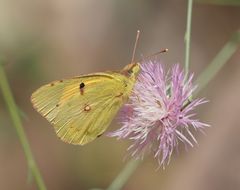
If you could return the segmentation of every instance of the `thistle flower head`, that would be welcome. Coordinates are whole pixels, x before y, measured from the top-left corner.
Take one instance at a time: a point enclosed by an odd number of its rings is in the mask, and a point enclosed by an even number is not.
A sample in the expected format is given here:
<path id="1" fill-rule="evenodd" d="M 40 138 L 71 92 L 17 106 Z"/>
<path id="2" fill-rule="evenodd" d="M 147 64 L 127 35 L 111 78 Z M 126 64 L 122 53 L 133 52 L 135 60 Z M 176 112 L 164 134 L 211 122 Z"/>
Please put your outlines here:
<path id="1" fill-rule="evenodd" d="M 152 151 L 157 159 L 160 165 L 168 164 L 173 151 L 177 148 L 179 142 L 192 146 L 197 142 L 192 133 L 191 128 L 202 131 L 202 129 L 208 125 L 193 118 L 195 114 L 191 112 L 199 105 L 207 101 L 203 99 L 198 99 L 192 100 L 191 96 L 196 87 L 192 85 L 193 74 L 187 79 L 185 79 L 184 72 L 180 68 L 178 64 L 173 66 L 167 73 L 161 64 L 156 61 L 149 61 L 141 64 L 141 72 L 139 75 L 128 103 L 123 107 L 120 120 L 122 125 L 121 128 L 109 134 L 110 136 L 122 139 L 128 139 L 132 140 L 132 144 L 129 148 L 132 152 L 132 156 L 143 157 L 146 151 Z"/>

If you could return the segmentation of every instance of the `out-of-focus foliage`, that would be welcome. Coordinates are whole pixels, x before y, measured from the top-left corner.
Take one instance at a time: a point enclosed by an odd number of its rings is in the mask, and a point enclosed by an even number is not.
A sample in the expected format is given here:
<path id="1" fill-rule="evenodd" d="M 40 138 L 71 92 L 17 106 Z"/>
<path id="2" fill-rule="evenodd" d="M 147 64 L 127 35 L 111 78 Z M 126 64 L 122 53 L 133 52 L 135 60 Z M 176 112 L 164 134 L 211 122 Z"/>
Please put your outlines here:
<path id="1" fill-rule="evenodd" d="M 238 0 L 195 0 L 195 2 L 202 3 L 212 4 L 217 5 L 225 5 L 238 6 L 240 5 L 240 1 Z"/>

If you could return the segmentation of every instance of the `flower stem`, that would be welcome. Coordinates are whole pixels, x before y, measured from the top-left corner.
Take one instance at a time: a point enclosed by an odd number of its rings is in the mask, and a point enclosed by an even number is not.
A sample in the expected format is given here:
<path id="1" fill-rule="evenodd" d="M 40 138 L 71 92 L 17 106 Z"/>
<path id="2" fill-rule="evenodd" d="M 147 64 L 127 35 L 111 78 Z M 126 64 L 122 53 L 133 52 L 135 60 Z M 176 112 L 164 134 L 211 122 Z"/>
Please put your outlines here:
<path id="1" fill-rule="evenodd" d="M 137 159 L 132 159 L 132 161 L 131 159 L 119 174 L 114 180 L 111 184 L 106 190 L 119 190 L 123 188 L 123 187 L 126 183 L 130 177 L 134 172 L 137 168 L 138 166 L 141 162 L 141 160 L 139 159 L 135 160 Z"/>
<path id="2" fill-rule="evenodd" d="M 216 75 L 224 65 L 236 51 L 240 43 L 240 31 L 238 31 L 234 33 L 230 39 L 222 48 L 212 61 L 207 67 L 199 76 L 196 82 L 198 85 L 196 92 L 197 93 L 203 89 Z"/>
<path id="3" fill-rule="evenodd" d="M 3 97 L 7 105 L 8 110 L 12 119 L 13 125 L 15 128 L 20 141 L 24 151 L 26 159 L 27 159 L 28 166 L 33 176 L 34 177 L 39 190 L 46 190 L 46 188 L 43 181 L 41 176 L 34 159 L 26 136 L 22 126 L 22 123 L 20 118 L 18 109 L 17 108 L 13 97 L 8 83 L 6 75 L 3 68 L 3 64 L 0 63 L 0 87 L 2 91 Z M 0 62 L 4 61 L 1 58 Z"/>
<path id="4" fill-rule="evenodd" d="M 185 40 L 184 38 L 185 44 L 185 76 L 187 76 L 189 71 L 190 54 L 190 48 L 191 32 L 191 26 L 192 12 L 192 8 L 193 0 L 188 0 L 187 17 L 187 23 L 185 35 Z"/>

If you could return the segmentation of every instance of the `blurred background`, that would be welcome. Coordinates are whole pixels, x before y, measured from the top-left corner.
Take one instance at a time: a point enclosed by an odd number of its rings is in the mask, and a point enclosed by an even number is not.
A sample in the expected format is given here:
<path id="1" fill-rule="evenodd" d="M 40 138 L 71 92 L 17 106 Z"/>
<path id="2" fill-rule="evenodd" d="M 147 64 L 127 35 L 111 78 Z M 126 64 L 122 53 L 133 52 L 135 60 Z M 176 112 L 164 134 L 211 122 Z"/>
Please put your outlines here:
<path id="1" fill-rule="evenodd" d="M 124 159 L 129 142 L 106 137 L 102 137 L 85 146 L 75 146 L 64 143 L 57 138 L 51 125 L 34 110 L 30 102 L 31 93 L 40 86 L 53 80 L 65 78 L 93 72 L 109 70 L 119 70 L 130 62 L 136 31 L 141 29 L 141 34 L 136 56 L 138 59 L 143 55 L 148 55 L 158 51 L 162 48 L 169 48 L 169 53 L 160 56 L 164 63 L 170 65 L 178 62 L 184 64 L 184 37 L 186 22 L 187 1 L 171 0 L 136 0 L 132 1 L 124 0 L 105 0 L 101 1 L 93 0 L 70 0 L 66 1 L 52 0 L 0 0 L 0 52 L 5 58 L 4 68 L 6 72 L 17 104 L 20 108 L 24 128 L 30 143 L 31 148 L 47 187 L 50 190 L 83 190 L 96 187 L 105 188 L 109 185 L 126 163 Z M 146 157 L 124 188 L 128 190 L 135 189 L 143 190 L 147 189 L 182 190 L 236 190 L 240 189 L 240 106 L 239 102 L 240 92 L 240 51 L 238 50 L 231 58 L 214 80 L 198 96 L 210 99 L 210 103 L 201 106 L 198 110 L 198 118 L 202 121 L 211 124 L 212 128 L 206 130 L 206 136 L 198 134 L 199 145 L 186 152 L 182 150 L 179 155 L 174 156 L 169 166 L 164 170 L 155 171 L 158 165 L 151 155 Z M 240 27 L 240 6 L 234 6 L 234 0 L 228 3 L 212 4 L 205 0 L 204 3 L 193 3 L 191 54 L 191 64 L 190 69 L 197 77 L 211 61 L 221 48 Z M 37 189 L 35 183 L 29 183 L 26 159 L 0 92 L 0 190 L 28 190 Z M 120 126 L 113 122 L 109 130 L 110 132 Z M 235 5 L 240 5 L 239 1 L 235 1 Z"/>

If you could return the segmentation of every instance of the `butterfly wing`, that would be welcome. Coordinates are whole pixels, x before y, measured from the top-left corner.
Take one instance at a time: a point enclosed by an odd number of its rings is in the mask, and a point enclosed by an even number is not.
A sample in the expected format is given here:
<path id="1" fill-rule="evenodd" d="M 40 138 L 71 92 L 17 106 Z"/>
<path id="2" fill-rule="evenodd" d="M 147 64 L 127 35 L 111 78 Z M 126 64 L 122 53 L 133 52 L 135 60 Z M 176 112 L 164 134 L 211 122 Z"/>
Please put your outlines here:
<path id="1" fill-rule="evenodd" d="M 63 141 L 73 144 L 78 144 L 83 145 L 92 141 L 104 132 L 111 122 L 122 105 L 127 99 L 130 94 L 134 84 L 132 80 L 119 73 L 99 73 L 95 74 L 82 76 L 67 80 L 56 81 L 50 84 L 45 85 L 34 92 L 31 99 L 35 109 L 43 115 L 48 121 L 52 123 L 57 134 Z"/>

